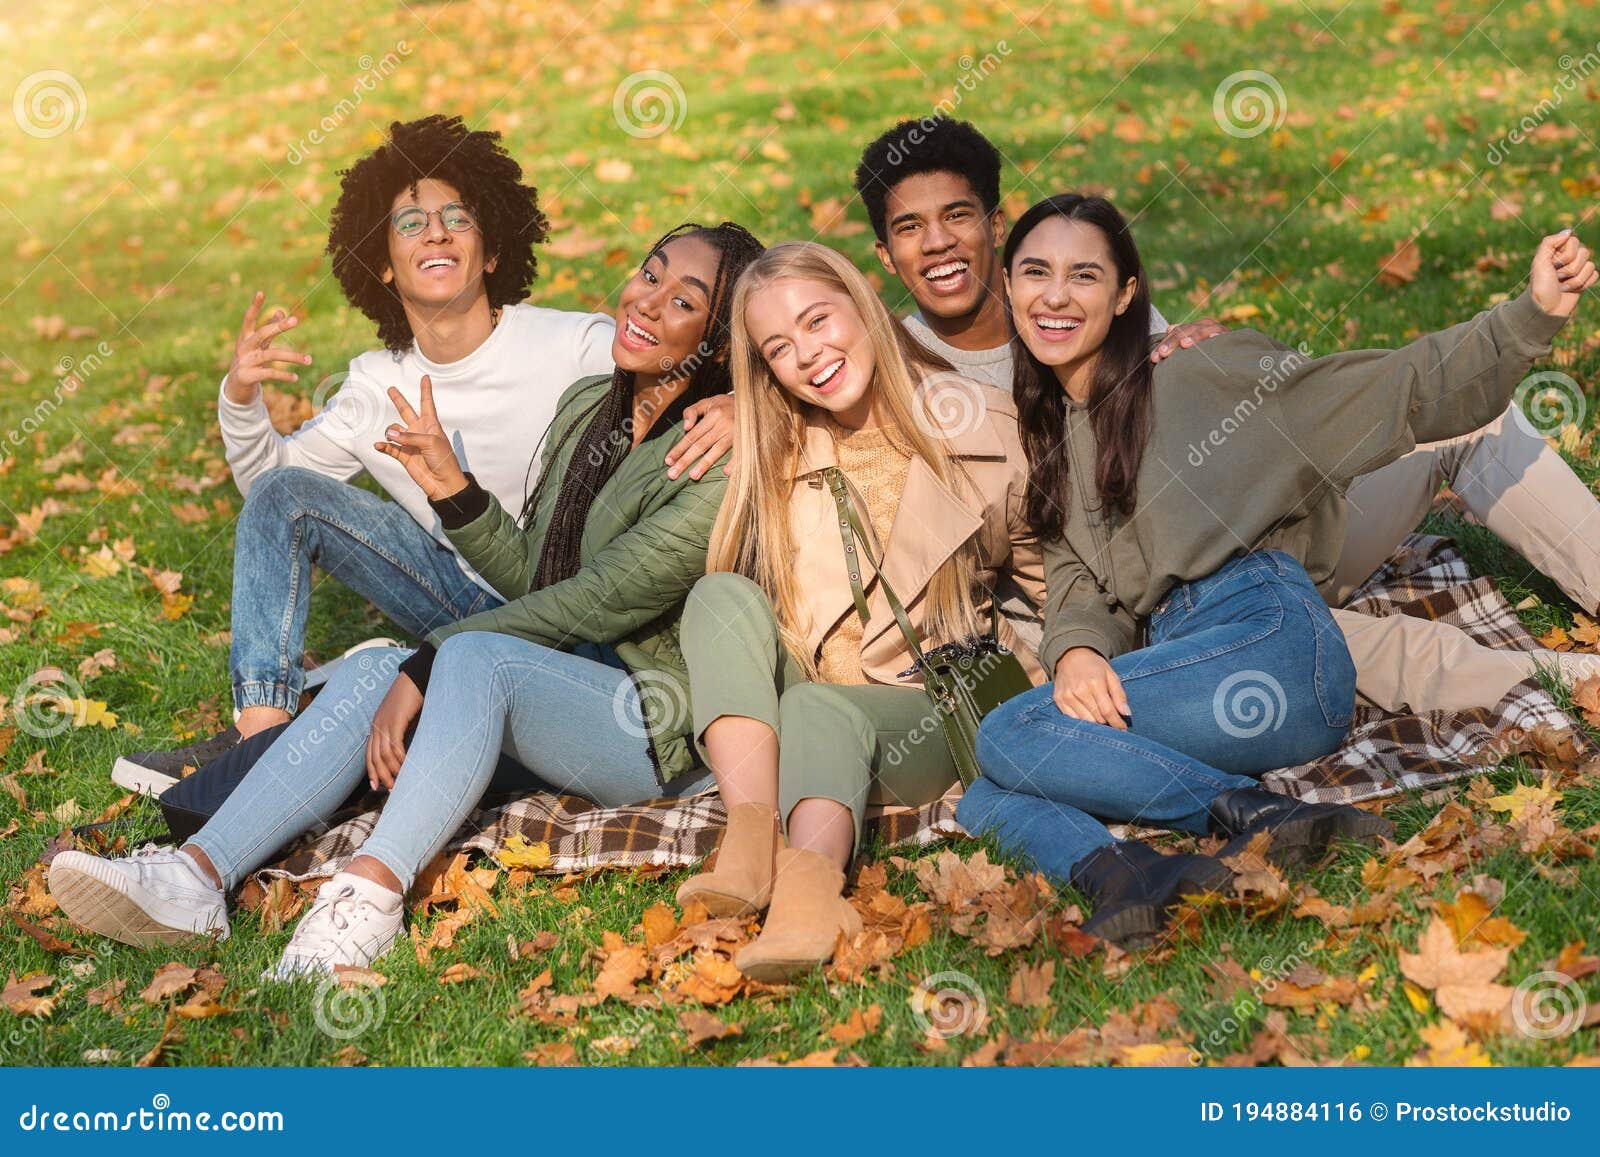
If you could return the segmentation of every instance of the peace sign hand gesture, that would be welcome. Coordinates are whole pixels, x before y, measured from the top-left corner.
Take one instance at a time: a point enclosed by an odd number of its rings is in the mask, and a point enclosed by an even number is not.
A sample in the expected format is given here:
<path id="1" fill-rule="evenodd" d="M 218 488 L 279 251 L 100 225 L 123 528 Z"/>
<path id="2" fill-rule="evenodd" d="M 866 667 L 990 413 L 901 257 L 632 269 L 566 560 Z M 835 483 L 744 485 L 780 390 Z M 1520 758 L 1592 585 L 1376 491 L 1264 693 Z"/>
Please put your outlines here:
<path id="1" fill-rule="evenodd" d="M 262 382 L 269 381 L 295 382 L 299 375 L 277 367 L 285 365 L 310 365 L 313 357 L 287 348 L 271 348 L 273 339 L 298 324 L 298 319 L 278 309 L 266 324 L 258 327 L 257 322 L 265 294 L 257 291 L 246 311 L 237 337 L 234 353 L 224 384 L 224 391 L 229 401 L 239 405 L 251 405 L 259 396 Z"/>
<path id="2" fill-rule="evenodd" d="M 467 479 L 460 467 L 449 439 L 439 421 L 434 404 L 430 376 L 424 375 L 421 380 L 421 413 L 414 410 L 398 390 L 390 387 L 388 394 L 400 416 L 401 422 L 389 426 L 385 432 L 388 441 L 375 443 L 374 448 L 399 461 L 431 502 L 456 495 L 468 485 Z"/>

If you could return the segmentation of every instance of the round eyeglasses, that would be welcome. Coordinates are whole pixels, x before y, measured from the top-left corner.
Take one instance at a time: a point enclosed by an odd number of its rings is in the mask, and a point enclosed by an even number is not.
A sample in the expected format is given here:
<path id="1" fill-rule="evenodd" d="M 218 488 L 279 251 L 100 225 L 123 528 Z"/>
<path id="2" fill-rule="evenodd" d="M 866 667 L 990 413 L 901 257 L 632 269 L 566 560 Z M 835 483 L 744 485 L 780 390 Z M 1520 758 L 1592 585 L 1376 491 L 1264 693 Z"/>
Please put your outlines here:
<path id="1" fill-rule="evenodd" d="M 403 238 L 413 238 L 422 234 L 427 228 L 432 216 L 439 215 L 442 225 L 451 232 L 463 232 L 475 228 L 477 222 L 467 206 L 459 202 L 452 202 L 436 210 L 424 210 L 416 205 L 397 210 L 391 217 L 391 223 L 395 232 Z"/>

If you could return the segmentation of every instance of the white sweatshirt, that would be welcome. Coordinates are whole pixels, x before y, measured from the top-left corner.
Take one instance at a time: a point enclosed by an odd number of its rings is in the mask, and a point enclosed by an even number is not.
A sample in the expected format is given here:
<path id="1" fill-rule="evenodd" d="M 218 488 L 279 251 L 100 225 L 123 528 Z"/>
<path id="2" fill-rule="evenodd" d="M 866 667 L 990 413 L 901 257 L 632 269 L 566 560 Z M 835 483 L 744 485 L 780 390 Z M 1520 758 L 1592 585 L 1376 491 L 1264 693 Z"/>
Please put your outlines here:
<path id="1" fill-rule="evenodd" d="M 931 329 L 919 310 L 902 319 L 909 332 L 920 344 L 944 357 L 959 373 L 968 378 L 1009 392 L 1012 387 L 1013 356 L 1009 342 L 987 350 L 973 351 L 960 349 L 944 341 Z M 1164 333 L 1171 327 L 1152 303 L 1150 310 L 1150 333 L 1155 336 Z"/>
<path id="2" fill-rule="evenodd" d="M 480 347 L 460 360 L 442 365 L 428 360 L 414 344 L 402 354 L 378 349 L 351 360 L 346 378 L 318 415 L 287 436 L 276 434 L 261 398 L 242 406 L 219 394 L 218 415 L 226 456 L 242 495 L 265 470 L 294 465 L 347 482 L 365 471 L 439 543 L 449 546 L 436 513 L 400 463 L 373 448 L 399 415 L 386 390 L 395 386 L 414 408 L 420 408 L 420 381 L 429 374 L 440 423 L 450 436 L 460 463 L 510 512 L 518 514 L 539 473 L 535 454 L 565 390 L 581 377 L 612 373 L 611 345 L 615 326 L 611 317 L 515 304 L 503 308 L 500 322 Z M 488 591 L 494 589 L 457 555 L 464 573 Z"/>

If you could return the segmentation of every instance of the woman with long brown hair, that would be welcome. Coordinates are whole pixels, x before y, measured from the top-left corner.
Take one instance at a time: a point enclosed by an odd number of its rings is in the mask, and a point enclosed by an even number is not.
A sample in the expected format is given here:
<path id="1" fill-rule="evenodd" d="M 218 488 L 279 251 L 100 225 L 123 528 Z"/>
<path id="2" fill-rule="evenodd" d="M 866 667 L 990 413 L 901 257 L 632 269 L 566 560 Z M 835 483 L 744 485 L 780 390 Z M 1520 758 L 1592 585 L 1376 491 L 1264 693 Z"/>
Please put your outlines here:
<path id="1" fill-rule="evenodd" d="M 1003 252 L 1017 351 L 1014 388 L 1030 464 L 1027 517 L 1043 543 L 1049 596 L 1040 658 L 1053 683 L 1018 696 L 989 714 L 980 730 L 977 753 L 984 773 L 964 795 L 957 816 L 970 832 L 993 832 L 1010 849 L 1087 893 L 1096 909 L 1085 929 L 1127 945 L 1151 939 L 1181 896 L 1219 888 L 1230 876 L 1218 858 L 1161 854 L 1143 843 L 1112 840 L 1104 820 L 1231 836 L 1235 850 L 1258 838 L 1276 863 L 1314 859 L 1337 837 L 1370 839 L 1391 829 L 1386 821 L 1354 808 L 1309 804 L 1261 789 L 1256 776 L 1333 752 L 1349 730 L 1355 693 L 1353 662 L 1318 588 L 1332 577 L 1343 540 L 1343 487 L 1422 442 L 1461 434 L 1495 418 L 1597 276 L 1589 252 L 1569 230 L 1543 239 L 1533 258 L 1527 293 L 1398 350 L 1365 350 L 1309 358 L 1249 329 L 1220 335 L 1186 358 L 1149 364 L 1146 278 L 1127 222 L 1104 198 L 1065 193 L 1040 202 L 1018 219 Z"/>

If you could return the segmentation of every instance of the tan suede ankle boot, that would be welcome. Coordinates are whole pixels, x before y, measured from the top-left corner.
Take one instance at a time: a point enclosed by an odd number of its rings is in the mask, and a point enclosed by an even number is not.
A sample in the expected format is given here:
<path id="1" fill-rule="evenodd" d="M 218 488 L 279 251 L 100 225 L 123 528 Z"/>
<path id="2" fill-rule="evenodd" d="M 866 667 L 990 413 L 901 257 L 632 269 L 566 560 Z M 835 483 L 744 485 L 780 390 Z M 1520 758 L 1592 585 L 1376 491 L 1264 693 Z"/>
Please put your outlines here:
<path id="1" fill-rule="evenodd" d="M 771 983 L 785 982 L 829 961 L 841 932 L 851 938 L 862 929 L 862 921 L 851 905 L 841 896 L 845 875 L 832 861 L 818 853 L 801 849 L 784 849 L 777 854 L 770 913 L 759 937 L 736 956 L 737 969 L 756 980 Z"/>
<path id="2" fill-rule="evenodd" d="M 699 900 L 714 917 L 734 917 L 755 915 L 767 908 L 771 900 L 774 864 L 779 842 L 777 811 L 762 803 L 745 803 L 729 808 L 727 823 L 717 854 L 716 865 L 712 871 L 699 873 L 684 882 L 675 895 L 680 908 Z"/>

